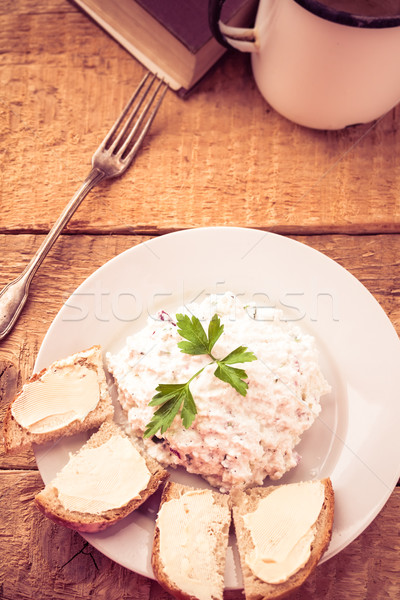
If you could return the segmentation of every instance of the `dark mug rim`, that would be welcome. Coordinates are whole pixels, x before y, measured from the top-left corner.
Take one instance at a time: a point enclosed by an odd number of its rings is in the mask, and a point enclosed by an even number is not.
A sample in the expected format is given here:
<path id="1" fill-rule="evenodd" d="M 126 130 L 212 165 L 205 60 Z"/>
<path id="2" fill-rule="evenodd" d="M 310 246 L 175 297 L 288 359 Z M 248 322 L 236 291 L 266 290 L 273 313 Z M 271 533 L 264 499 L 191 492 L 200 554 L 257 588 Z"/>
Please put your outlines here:
<path id="1" fill-rule="evenodd" d="M 293 0 L 300 6 L 319 17 L 332 22 L 339 24 L 357 28 L 374 29 L 392 28 L 400 26 L 400 15 L 392 16 L 372 17 L 353 14 L 331 8 L 323 4 L 317 0 Z M 208 19 L 211 32 L 215 38 L 219 43 L 227 48 L 232 48 L 220 31 L 219 23 L 223 6 L 226 0 L 209 0 L 208 9 Z"/>
<path id="2" fill-rule="evenodd" d="M 400 26 L 400 15 L 388 16 L 366 16 L 354 14 L 343 11 L 337 10 L 328 6 L 317 0 L 293 0 L 298 4 L 310 12 L 322 18 L 336 23 L 359 28 L 370 28 L 374 29 L 387 28 Z"/>

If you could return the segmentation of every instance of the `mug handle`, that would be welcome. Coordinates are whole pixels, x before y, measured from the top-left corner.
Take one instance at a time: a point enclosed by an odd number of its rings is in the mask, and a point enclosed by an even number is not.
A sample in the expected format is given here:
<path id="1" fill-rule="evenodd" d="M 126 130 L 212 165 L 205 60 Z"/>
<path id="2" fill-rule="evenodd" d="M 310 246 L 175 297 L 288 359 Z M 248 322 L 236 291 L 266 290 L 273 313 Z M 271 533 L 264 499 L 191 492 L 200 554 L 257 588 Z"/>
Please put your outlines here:
<path id="1" fill-rule="evenodd" d="M 245 28 L 235 27 L 224 24 L 221 20 L 221 13 L 225 0 L 209 0 L 208 11 L 208 17 L 210 30 L 217 41 L 226 48 L 234 48 L 244 52 L 254 52 L 258 51 L 259 47 L 255 28 Z"/>

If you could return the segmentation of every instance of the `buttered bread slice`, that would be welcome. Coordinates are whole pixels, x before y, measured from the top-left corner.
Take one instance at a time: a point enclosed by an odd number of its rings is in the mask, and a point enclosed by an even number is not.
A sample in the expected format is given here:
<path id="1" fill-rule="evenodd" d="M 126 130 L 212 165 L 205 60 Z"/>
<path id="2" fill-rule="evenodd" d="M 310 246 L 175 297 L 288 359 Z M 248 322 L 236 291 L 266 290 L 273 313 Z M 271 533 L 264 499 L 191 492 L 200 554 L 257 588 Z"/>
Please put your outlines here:
<path id="1" fill-rule="evenodd" d="M 96 532 L 104 529 L 128 515 L 142 504 L 159 486 L 168 477 L 168 473 L 153 459 L 141 453 L 132 440 L 124 434 L 118 425 L 111 421 L 106 421 L 76 454 L 72 455 L 66 465 L 35 499 L 36 504 L 45 515 L 54 521 L 81 532 Z"/>
<path id="2" fill-rule="evenodd" d="M 208 489 L 195 489 L 172 482 L 168 482 L 164 489 L 156 522 L 152 559 L 152 567 L 157 581 L 173 596 L 182 600 L 222 600 L 224 587 L 224 573 L 231 517 L 228 496 Z"/>
<path id="3" fill-rule="evenodd" d="M 332 532 L 334 509 L 334 496 L 331 480 L 327 479 L 301 482 L 287 485 L 252 488 L 244 491 L 232 490 L 230 498 L 244 582 L 246 600 L 275 600 L 284 597 L 304 583 L 316 566 L 329 544 Z"/>
<path id="4" fill-rule="evenodd" d="M 4 422 L 4 440 L 5 450 L 9 452 L 29 445 L 33 443 L 39 444 L 50 441 L 62 436 L 70 435 L 96 427 L 113 415 L 113 408 L 102 363 L 101 346 L 94 346 L 89 349 L 55 362 L 32 377 L 23 387 L 9 407 Z"/>

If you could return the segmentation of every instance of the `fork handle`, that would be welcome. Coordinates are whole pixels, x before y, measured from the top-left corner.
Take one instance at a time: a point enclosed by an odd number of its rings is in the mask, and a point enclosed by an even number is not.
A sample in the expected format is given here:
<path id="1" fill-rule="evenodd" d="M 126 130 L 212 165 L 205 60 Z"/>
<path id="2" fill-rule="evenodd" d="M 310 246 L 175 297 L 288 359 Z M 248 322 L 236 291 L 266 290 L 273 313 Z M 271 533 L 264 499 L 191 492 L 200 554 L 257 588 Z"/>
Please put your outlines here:
<path id="1" fill-rule="evenodd" d="M 29 263 L 22 273 L 15 279 L 8 284 L 0 293 L 0 340 L 6 337 L 13 327 L 28 297 L 29 286 L 34 275 L 63 229 L 88 193 L 97 184 L 106 177 L 105 173 L 101 170 L 97 168 L 92 168 L 85 180 L 66 206 Z"/>

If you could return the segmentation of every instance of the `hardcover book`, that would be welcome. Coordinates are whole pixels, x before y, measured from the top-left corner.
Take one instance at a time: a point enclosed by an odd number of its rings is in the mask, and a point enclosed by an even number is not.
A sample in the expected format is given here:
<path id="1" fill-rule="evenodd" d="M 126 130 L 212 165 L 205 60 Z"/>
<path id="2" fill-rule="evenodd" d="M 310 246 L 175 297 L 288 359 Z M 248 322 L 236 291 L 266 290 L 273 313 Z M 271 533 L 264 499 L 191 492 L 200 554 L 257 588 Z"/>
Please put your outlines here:
<path id="1" fill-rule="evenodd" d="M 208 24 L 208 0 L 73 0 L 77 4 L 149 70 L 166 80 L 173 90 L 186 91 L 193 87 L 225 52 L 225 48 L 214 39 Z M 229 0 L 224 8 L 223 19 L 225 23 L 235 26 L 247 25 L 254 13 L 256 0 Z"/>

